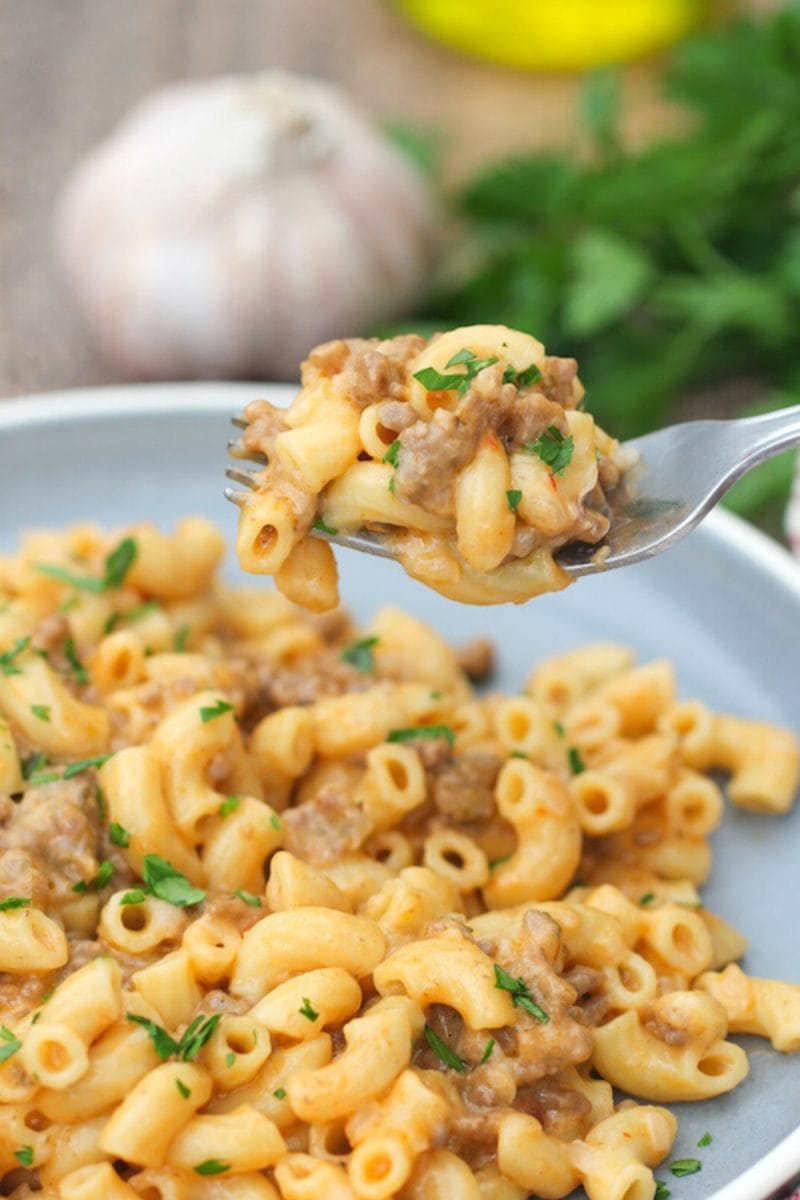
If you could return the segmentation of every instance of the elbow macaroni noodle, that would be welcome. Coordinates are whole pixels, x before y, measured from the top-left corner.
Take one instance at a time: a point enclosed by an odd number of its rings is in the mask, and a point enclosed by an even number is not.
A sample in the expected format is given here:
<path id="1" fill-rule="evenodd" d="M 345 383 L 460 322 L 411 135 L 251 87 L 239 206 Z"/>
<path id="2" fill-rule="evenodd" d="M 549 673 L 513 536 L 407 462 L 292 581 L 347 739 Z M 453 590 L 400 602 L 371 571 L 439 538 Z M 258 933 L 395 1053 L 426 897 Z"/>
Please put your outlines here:
<path id="1" fill-rule="evenodd" d="M 731 1034 L 756 1034 L 784 1054 L 800 1050 L 800 984 L 748 976 L 736 962 L 747 949 L 743 936 L 701 905 L 697 889 L 710 868 L 709 835 L 722 817 L 722 793 L 707 771 L 728 772 L 730 800 L 746 809 L 784 813 L 797 793 L 800 751 L 792 733 L 680 700 L 669 663 L 637 664 L 622 646 L 589 646 L 541 664 L 516 698 L 474 694 L 449 647 L 411 617 L 386 608 L 359 638 L 343 616 L 321 623 L 273 594 L 237 596 L 213 580 L 221 545 L 215 531 L 192 519 L 168 537 L 142 525 L 115 539 L 90 526 L 29 537 L 13 558 L 0 560 L 0 1184 L 3 1194 L 71 1200 L 487 1200 L 557 1200 L 581 1185 L 591 1200 L 653 1196 L 653 1170 L 669 1153 L 677 1123 L 664 1104 L 721 1095 L 745 1078 L 748 1059 Z M 309 480 L 325 483 L 385 435 L 382 410 L 355 417 L 340 396 L 338 425 L 324 461 L 308 463 Z M 305 398 L 277 443 L 282 470 L 307 459 L 328 409 L 323 390 Z M 437 396 L 415 385 L 406 401 L 426 420 Z M 507 516 L 491 534 L 505 547 Z M 615 1105 L 612 1085 L 636 1098 Z"/>

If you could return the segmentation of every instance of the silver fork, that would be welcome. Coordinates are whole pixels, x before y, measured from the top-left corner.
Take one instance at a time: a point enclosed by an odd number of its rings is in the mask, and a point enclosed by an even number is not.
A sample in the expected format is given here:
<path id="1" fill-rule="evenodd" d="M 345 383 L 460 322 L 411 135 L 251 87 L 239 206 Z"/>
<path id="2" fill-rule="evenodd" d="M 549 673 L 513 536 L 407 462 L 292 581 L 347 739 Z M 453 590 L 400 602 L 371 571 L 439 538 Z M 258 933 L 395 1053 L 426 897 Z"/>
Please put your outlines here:
<path id="1" fill-rule="evenodd" d="M 800 405 L 746 418 L 727 420 L 699 420 L 667 427 L 623 444 L 638 453 L 638 463 L 623 475 L 623 483 L 609 494 L 607 512 L 612 524 L 601 546 L 572 542 L 555 555 L 560 567 L 575 577 L 633 564 L 672 548 L 704 518 L 733 483 L 758 464 L 783 451 L 800 445 Z M 341 546 L 389 558 L 396 557 L 378 532 L 363 531 L 358 534 L 329 534 L 315 528 L 314 535 Z M 253 489 L 265 460 L 261 459 L 256 470 L 230 466 L 226 473 L 232 481 Z M 230 453 L 238 460 L 247 457 L 240 439 L 229 442 Z M 226 487 L 225 497 L 240 505 L 247 493 Z M 247 423 L 243 417 L 233 417 L 233 423 L 243 429 Z"/>

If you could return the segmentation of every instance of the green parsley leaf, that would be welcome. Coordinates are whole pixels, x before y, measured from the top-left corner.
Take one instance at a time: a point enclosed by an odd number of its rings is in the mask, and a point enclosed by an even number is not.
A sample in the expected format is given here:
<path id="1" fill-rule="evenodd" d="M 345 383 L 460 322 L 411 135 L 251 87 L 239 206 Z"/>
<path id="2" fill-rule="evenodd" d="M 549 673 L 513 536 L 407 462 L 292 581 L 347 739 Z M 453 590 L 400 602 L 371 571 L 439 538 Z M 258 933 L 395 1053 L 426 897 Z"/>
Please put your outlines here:
<path id="1" fill-rule="evenodd" d="M 426 1024 L 424 1028 L 424 1036 L 429 1046 L 440 1060 L 447 1066 L 460 1073 L 467 1073 L 468 1065 Z"/>
<path id="2" fill-rule="evenodd" d="M 71 637 L 65 640 L 62 647 L 64 655 L 68 662 L 76 682 L 81 685 L 86 685 L 89 681 L 89 675 L 84 665 L 80 659 L 75 648 L 74 639 Z"/>
<path id="3" fill-rule="evenodd" d="M 492 872 L 507 862 L 513 857 L 512 852 L 493 859 L 488 861 L 488 869 Z"/>
<path id="4" fill-rule="evenodd" d="M 130 537 L 125 537 L 107 557 L 105 561 L 103 580 L 103 590 L 121 587 L 138 553 L 138 547 L 136 541 Z"/>
<path id="5" fill-rule="evenodd" d="M 226 1066 L 229 1068 L 233 1067 L 236 1060 L 236 1056 L 234 1052 L 231 1051 L 226 1054 L 225 1061 Z"/>
<path id="6" fill-rule="evenodd" d="M 228 712 L 233 711 L 233 705 L 221 698 L 216 704 L 208 706 L 203 706 L 199 709 L 201 722 L 206 723 Z"/>
<path id="7" fill-rule="evenodd" d="M 147 895 L 145 891 L 137 888 L 127 891 L 120 899 L 120 906 L 125 906 L 139 904 L 143 903 L 147 899 Z"/>
<path id="8" fill-rule="evenodd" d="M 551 425 L 535 442 L 528 442 L 523 444 L 523 450 L 528 453 L 537 455 L 549 469 L 552 475 L 562 474 L 571 461 L 574 450 L 574 438 L 570 435 L 564 436 L 556 426 Z"/>
<path id="9" fill-rule="evenodd" d="M 514 1007 L 520 1007 L 544 1024 L 549 1021 L 549 1016 L 534 1000 L 526 983 L 522 978 L 514 978 L 496 963 L 494 967 L 495 979 L 495 987 L 510 993 Z"/>
<path id="10" fill-rule="evenodd" d="M 706 1147 L 712 1143 L 713 1138 L 710 1132 L 705 1132 L 702 1136 L 697 1142 L 697 1146 L 700 1148 Z"/>
<path id="11" fill-rule="evenodd" d="M 515 513 L 518 506 L 521 501 L 523 494 L 521 490 L 514 489 L 512 490 L 507 490 L 506 493 L 507 503 L 510 510 Z"/>
<path id="12" fill-rule="evenodd" d="M 313 528 L 318 531 L 333 537 L 337 535 L 338 531 L 334 528 L 326 523 L 322 517 L 319 517 L 313 521 Z"/>
<path id="13" fill-rule="evenodd" d="M 568 748 L 567 754 L 570 771 L 574 777 L 584 772 L 586 768 L 578 748 L 574 746 Z"/>
<path id="14" fill-rule="evenodd" d="M 527 753 L 517 750 L 513 750 L 509 752 L 509 757 L 519 759 L 529 760 L 529 756 Z"/>
<path id="15" fill-rule="evenodd" d="M 32 1166 L 34 1158 L 34 1153 L 32 1145 L 26 1145 L 13 1152 L 15 1159 L 24 1167 L 28 1167 Z"/>
<path id="16" fill-rule="evenodd" d="M 399 456 L 401 448 L 400 438 L 396 438 L 391 444 L 383 456 L 381 461 L 389 464 L 396 468 L 399 464 Z"/>
<path id="17" fill-rule="evenodd" d="M 303 1002 L 301 1008 L 298 1010 L 300 1014 L 310 1021 L 314 1022 L 319 1018 L 319 1013 L 312 1007 L 310 1000 L 306 997 L 302 997 Z"/>
<path id="18" fill-rule="evenodd" d="M 143 876 L 146 887 L 153 895 L 178 907 L 188 907 L 200 903 L 205 897 L 205 891 L 194 886 L 163 857 L 153 854 L 147 854 L 143 861 Z"/>
<path id="19" fill-rule="evenodd" d="M 702 1165 L 699 1159 L 695 1158 L 686 1158 L 684 1159 L 676 1160 L 669 1164 L 669 1169 L 676 1178 L 680 1178 L 692 1175 L 701 1171 Z"/>
<path id="20" fill-rule="evenodd" d="M 466 368 L 463 373 L 449 374 L 443 373 L 431 367 L 415 372 L 414 377 L 429 391 L 440 391 L 455 390 L 461 398 L 465 396 L 476 375 L 485 368 L 498 362 L 497 356 L 479 360 L 476 355 L 467 348 L 463 348 L 452 356 L 446 365 L 446 370 L 462 365 Z"/>
<path id="21" fill-rule="evenodd" d="M 51 710 L 50 706 L 35 704 L 31 704 L 30 709 L 34 716 L 43 721 L 49 723 L 51 719 Z"/>
<path id="22" fill-rule="evenodd" d="M 61 777 L 53 770 L 44 772 L 36 772 L 30 776 L 30 782 L 35 786 L 41 786 L 56 781 L 60 781 Z"/>
<path id="23" fill-rule="evenodd" d="M 286 1095 L 287 1095 L 286 1091 L 282 1086 L 274 1090 L 273 1095 L 276 1099 L 281 1100 L 285 1099 Z"/>
<path id="24" fill-rule="evenodd" d="M 31 637 L 21 637 L 16 640 L 10 649 L 0 654 L 0 673 L 6 676 L 17 675 L 22 673 L 15 661 L 24 650 L 30 645 Z"/>
<path id="25" fill-rule="evenodd" d="M 25 780 L 30 780 L 33 775 L 41 771 L 46 764 L 46 758 L 43 753 L 39 752 L 22 762 L 22 775 Z"/>
<path id="26" fill-rule="evenodd" d="M 445 738 L 451 746 L 455 743 L 455 734 L 452 728 L 446 725 L 434 725 L 411 728 L 394 729 L 389 732 L 386 740 L 390 743 L 401 743 L 424 739 L 429 740 Z"/>
<path id="27" fill-rule="evenodd" d="M 201 1176 L 215 1176 L 226 1172 L 230 1170 L 230 1164 L 220 1160 L 211 1158 L 204 1161 L 194 1166 L 194 1171 Z"/>
<path id="28" fill-rule="evenodd" d="M 485 1046 L 480 1060 L 478 1065 L 481 1066 L 487 1062 L 491 1055 L 495 1045 L 495 1039 L 490 1037 Z"/>
<path id="29" fill-rule="evenodd" d="M 31 898 L 27 898 L 16 896 L 10 896 L 0 901 L 0 912 L 4 912 L 21 909 L 31 906 L 32 902 Z"/>
<path id="30" fill-rule="evenodd" d="M 0 1057 L 0 1066 L 4 1063 L 22 1048 L 22 1044 L 6 1026 L 0 1024 Z"/>
<path id="31" fill-rule="evenodd" d="M 277 831 L 281 830 L 282 826 L 281 822 L 276 813 L 272 813 L 270 817 L 270 824 L 273 829 Z"/>
<path id="32" fill-rule="evenodd" d="M 124 619 L 131 623 L 135 623 L 143 618 L 153 612 L 160 611 L 161 606 L 157 600 L 149 600 L 121 615 Z"/>
<path id="33" fill-rule="evenodd" d="M 663 1180 L 655 1179 L 656 1187 L 654 1198 L 654 1200 L 669 1200 L 671 1195 L 671 1191 Z"/>
<path id="34" fill-rule="evenodd" d="M 237 796 L 229 796 L 220 805 L 218 809 L 218 816 L 223 817 L 228 816 L 238 808 L 241 802 L 241 797 Z"/>
<path id="35" fill-rule="evenodd" d="M 175 634 L 173 645 L 175 652 L 182 653 L 186 651 L 190 629 L 189 625 L 182 625 Z"/>
<path id="36" fill-rule="evenodd" d="M 240 888 L 234 890 L 233 894 L 236 896 L 246 904 L 253 907 L 261 907 L 261 900 L 258 896 Z"/>
<path id="37" fill-rule="evenodd" d="M 176 1056 L 182 1061 L 192 1061 L 210 1039 L 221 1019 L 221 1014 L 216 1014 L 204 1020 L 202 1016 L 196 1017 L 185 1030 L 177 1046 Z"/>
<path id="38" fill-rule="evenodd" d="M 123 615 L 117 612 L 112 612 L 107 619 L 103 627 L 103 631 L 106 636 L 111 633 L 118 627 Z"/>
<path id="39" fill-rule="evenodd" d="M 639 897 L 638 903 L 642 906 L 647 906 L 655 900 L 656 896 L 654 892 L 650 891 Z"/>
<path id="40" fill-rule="evenodd" d="M 553 722 L 553 726 L 555 731 L 559 736 L 563 737 L 566 733 L 565 729 L 563 725 L 560 721 L 557 720 Z"/>
<path id="41" fill-rule="evenodd" d="M 116 822 L 109 823 L 108 832 L 110 841 L 114 844 L 123 848 L 128 848 L 130 844 L 130 834 L 122 825 Z"/>
<path id="42" fill-rule="evenodd" d="M 539 381 L 542 377 L 541 371 L 534 363 L 527 367 L 518 371 L 510 365 L 505 368 L 503 378 L 503 383 L 514 383 L 518 388 L 522 388 Z"/>
<path id="43" fill-rule="evenodd" d="M 68 780 L 88 769 L 101 767 L 106 762 L 114 755 L 111 754 L 104 754 L 71 763 L 64 770 L 62 777 L 64 780 Z"/>
<path id="44" fill-rule="evenodd" d="M 86 894 L 91 889 L 96 891 L 101 889 L 109 882 L 113 875 L 114 871 L 113 865 L 109 860 L 105 860 L 99 865 L 97 873 L 93 879 L 89 881 L 79 881 L 71 887 L 73 892 L 80 895 Z"/>
<path id="45" fill-rule="evenodd" d="M 379 641 L 377 636 L 361 638 L 343 649 L 340 654 L 341 660 L 355 667 L 357 671 L 363 674 L 369 674 L 375 671 L 373 648 Z"/>
<path id="46" fill-rule="evenodd" d="M 189 1087 L 179 1079 L 176 1078 L 176 1087 L 181 1096 L 185 1099 L 189 1098 L 191 1094 Z"/>
<path id="47" fill-rule="evenodd" d="M 393 472 L 388 483 L 388 490 L 394 495 L 396 491 L 396 476 Z"/>

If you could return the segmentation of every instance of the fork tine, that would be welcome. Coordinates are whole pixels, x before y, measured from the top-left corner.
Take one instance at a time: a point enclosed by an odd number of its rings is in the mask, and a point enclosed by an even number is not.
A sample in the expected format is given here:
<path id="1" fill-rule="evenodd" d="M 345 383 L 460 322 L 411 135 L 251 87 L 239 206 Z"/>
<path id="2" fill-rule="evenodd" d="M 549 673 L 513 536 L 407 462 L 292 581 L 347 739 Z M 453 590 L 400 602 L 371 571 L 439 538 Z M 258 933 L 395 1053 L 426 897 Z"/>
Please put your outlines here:
<path id="1" fill-rule="evenodd" d="M 248 422 L 244 414 L 237 414 L 231 417 L 231 423 L 236 427 L 244 429 L 248 426 Z"/>
<path id="2" fill-rule="evenodd" d="M 230 455 L 239 460 L 252 462 L 262 467 L 267 465 L 269 460 L 266 455 L 260 452 L 246 448 L 242 439 L 238 438 L 228 439 L 227 448 Z"/>
<path id="3" fill-rule="evenodd" d="M 225 487 L 224 491 L 224 495 L 226 499 L 238 507 L 242 506 L 248 497 L 248 493 L 239 491 L 231 487 Z"/>
<path id="4" fill-rule="evenodd" d="M 261 472 L 233 466 L 227 466 L 225 473 L 226 477 L 234 482 L 252 490 L 256 490 Z"/>

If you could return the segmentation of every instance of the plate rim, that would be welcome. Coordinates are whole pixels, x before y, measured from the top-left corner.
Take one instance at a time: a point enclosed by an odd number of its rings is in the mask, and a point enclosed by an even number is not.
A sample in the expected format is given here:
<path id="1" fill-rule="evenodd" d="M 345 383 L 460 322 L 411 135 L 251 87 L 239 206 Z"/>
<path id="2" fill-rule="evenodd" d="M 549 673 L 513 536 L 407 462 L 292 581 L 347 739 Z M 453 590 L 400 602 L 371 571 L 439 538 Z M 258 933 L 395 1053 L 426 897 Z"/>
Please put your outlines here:
<path id="1" fill-rule="evenodd" d="M 97 419 L 112 422 L 119 416 L 130 418 L 142 414 L 153 416 L 201 411 L 229 415 L 238 397 L 242 402 L 262 396 L 280 397 L 287 403 L 299 386 L 290 382 L 210 381 L 172 381 L 130 384 L 125 383 L 66 389 L 0 398 L 0 431 L 22 431 L 60 420 Z M 736 515 L 718 507 L 703 520 L 701 533 L 729 550 L 746 556 L 795 596 L 800 605 L 800 566 L 788 549 Z M 800 1171 L 800 1125 L 744 1172 L 710 1195 L 707 1200 L 754 1200 L 755 1196 L 768 1197 L 780 1188 L 789 1186 Z"/>

